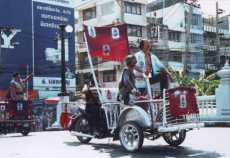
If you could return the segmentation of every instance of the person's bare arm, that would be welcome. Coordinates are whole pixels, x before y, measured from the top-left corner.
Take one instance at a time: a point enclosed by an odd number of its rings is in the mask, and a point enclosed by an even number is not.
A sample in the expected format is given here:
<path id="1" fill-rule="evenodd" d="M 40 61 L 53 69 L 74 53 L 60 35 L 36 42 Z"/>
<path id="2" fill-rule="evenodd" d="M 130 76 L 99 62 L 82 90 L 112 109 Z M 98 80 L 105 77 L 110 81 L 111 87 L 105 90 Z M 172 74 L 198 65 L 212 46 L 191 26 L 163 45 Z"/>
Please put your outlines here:
<path id="1" fill-rule="evenodd" d="M 33 75 L 34 74 L 32 74 L 28 75 L 24 80 L 23 78 L 22 82 L 25 83 L 32 79 Z"/>
<path id="2" fill-rule="evenodd" d="M 163 69 L 161 70 L 163 74 L 167 76 L 172 80 L 173 79 L 171 74 L 168 69 L 164 67 L 165 68 L 161 68 Z"/>

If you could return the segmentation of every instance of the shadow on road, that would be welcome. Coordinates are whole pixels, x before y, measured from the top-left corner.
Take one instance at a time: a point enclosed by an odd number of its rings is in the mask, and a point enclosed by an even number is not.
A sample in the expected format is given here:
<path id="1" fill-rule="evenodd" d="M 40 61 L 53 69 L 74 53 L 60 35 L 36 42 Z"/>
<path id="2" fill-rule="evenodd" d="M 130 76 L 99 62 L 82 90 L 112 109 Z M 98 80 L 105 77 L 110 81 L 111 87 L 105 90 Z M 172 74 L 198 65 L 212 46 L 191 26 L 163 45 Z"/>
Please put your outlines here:
<path id="1" fill-rule="evenodd" d="M 20 134 L 14 135 L 9 134 L 11 135 L 0 135 L 0 138 L 14 138 L 27 137 L 34 136 L 30 134 L 26 136 L 23 136 L 23 135 L 19 133 Z"/>
<path id="2" fill-rule="evenodd" d="M 96 150 L 101 153 L 109 153 L 111 158 L 117 158 L 125 156 L 129 156 L 132 158 L 152 158 L 150 157 L 159 158 L 219 158 L 225 156 L 213 151 L 209 151 L 199 150 L 188 147 L 173 147 L 166 145 L 152 145 L 150 146 L 144 145 L 141 151 L 134 153 L 129 153 L 123 149 L 121 145 L 117 144 L 104 144 L 90 143 L 86 145 L 92 146 L 95 150 Z M 64 144 L 71 146 L 77 146 L 84 145 L 78 142 L 64 142 Z"/>

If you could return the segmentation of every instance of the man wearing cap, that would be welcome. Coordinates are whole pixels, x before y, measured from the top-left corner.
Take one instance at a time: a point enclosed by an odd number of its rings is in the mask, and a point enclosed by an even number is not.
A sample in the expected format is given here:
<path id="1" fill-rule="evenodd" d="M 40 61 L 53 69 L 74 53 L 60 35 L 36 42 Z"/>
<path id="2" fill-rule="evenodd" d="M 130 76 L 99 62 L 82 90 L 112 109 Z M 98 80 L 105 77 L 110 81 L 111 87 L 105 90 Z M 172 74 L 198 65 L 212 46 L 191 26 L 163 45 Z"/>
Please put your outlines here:
<path id="1" fill-rule="evenodd" d="M 13 100 L 17 101 L 24 100 L 25 100 L 25 84 L 28 80 L 32 79 L 32 74 L 31 74 L 24 79 L 21 79 L 20 74 L 18 73 L 14 73 L 13 76 L 13 78 L 10 83 L 10 99 Z"/>

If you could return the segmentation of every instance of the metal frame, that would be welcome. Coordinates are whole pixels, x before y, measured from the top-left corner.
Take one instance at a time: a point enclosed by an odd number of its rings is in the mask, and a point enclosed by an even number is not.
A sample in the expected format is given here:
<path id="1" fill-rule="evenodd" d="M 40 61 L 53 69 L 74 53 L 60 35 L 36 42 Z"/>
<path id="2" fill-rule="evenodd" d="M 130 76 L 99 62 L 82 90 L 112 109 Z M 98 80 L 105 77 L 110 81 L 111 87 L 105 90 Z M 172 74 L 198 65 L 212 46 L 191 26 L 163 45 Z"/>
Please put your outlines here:
<path id="1" fill-rule="evenodd" d="M 142 108 L 135 105 L 133 106 L 129 106 L 125 105 L 120 102 L 107 102 L 102 104 L 102 108 L 105 110 L 107 126 L 108 128 L 109 129 L 113 131 L 120 126 L 120 121 L 123 122 L 130 121 L 137 121 L 137 124 L 139 120 L 135 118 L 125 118 L 125 120 L 119 120 L 122 119 L 121 117 L 123 115 L 127 115 L 127 117 L 129 117 L 133 115 L 128 115 L 129 111 L 127 110 L 132 110 L 137 112 L 140 115 L 137 117 L 145 117 L 142 124 L 145 124 L 145 128 L 152 129 L 156 129 L 160 133 L 168 132 L 172 132 L 197 128 L 198 129 L 204 126 L 204 124 L 200 120 L 199 114 L 191 114 L 178 117 L 175 117 L 170 114 L 169 109 L 169 104 L 168 97 L 166 93 L 166 90 L 164 90 L 163 99 L 159 99 L 147 100 L 136 101 L 135 104 L 148 103 L 149 103 L 149 107 L 148 111 L 137 111 Z M 156 118 L 156 114 L 159 114 L 160 110 L 162 110 L 162 120 L 157 122 Z M 142 113 L 146 113 L 148 115 L 146 115 Z"/>

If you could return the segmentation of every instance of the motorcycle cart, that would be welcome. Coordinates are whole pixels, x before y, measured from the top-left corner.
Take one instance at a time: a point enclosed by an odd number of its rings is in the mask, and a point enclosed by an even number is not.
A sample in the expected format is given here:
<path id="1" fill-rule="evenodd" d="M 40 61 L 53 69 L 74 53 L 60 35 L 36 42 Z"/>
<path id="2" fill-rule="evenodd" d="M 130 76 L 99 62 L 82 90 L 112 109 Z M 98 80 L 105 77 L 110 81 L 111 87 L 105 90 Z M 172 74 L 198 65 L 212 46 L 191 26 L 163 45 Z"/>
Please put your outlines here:
<path id="1" fill-rule="evenodd" d="M 104 138 L 111 137 L 115 140 L 120 140 L 122 146 L 129 152 L 134 152 L 140 149 L 143 144 L 144 138 L 154 140 L 162 136 L 167 143 L 172 146 L 178 146 L 185 140 L 186 134 L 189 130 L 202 127 L 204 123 L 200 123 L 198 106 L 196 102 L 195 91 L 194 89 L 185 87 L 180 87 L 172 89 L 164 90 L 162 99 L 153 99 L 149 78 L 143 74 L 147 85 L 147 96 L 136 100 L 132 100 L 133 104 L 131 105 L 125 105 L 121 102 L 117 101 L 118 89 L 100 88 L 95 74 L 93 65 L 87 42 L 86 41 L 87 53 L 90 65 L 90 68 L 95 88 L 88 88 L 85 92 L 85 109 L 79 109 L 76 114 L 72 115 L 70 121 L 68 121 L 67 126 L 73 135 L 77 136 L 80 142 L 87 143 L 94 138 Z M 86 35 L 84 33 L 85 40 L 87 41 Z M 62 113 L 67 117 L 66 113 Z"/>
<path id="2" fill-rule="evenodd" d="M 196 102 L 195 89 L 186 87 L 178 87 L 172 89 L 164 90 L 162 99 L 158 99 L 140 98 L 135 101 L 133 105 L 125 105 L 120 102 L 116 101 L 117 93 L 116 89 L 101 88 L 99 89 L 102 95 L 102 100 L 105 102 L 100 102 L 96 90 L 91 88 L 87 91 L 91 94 L 90 100 L 86 100 L 86 109 L 80 109 L 76 114 L 72 115 L 71 119 L 68 125 L 69 129 L 74 136 L 77 136 L 80 142 L 87 143 L 93 138 L 104 138 L 111 137 L 115 140 L 119 139 L 122 146 L 129 152 L 134 152 L 141 149 L 144 139 L 145 138 L 152 140 L 162 137 L 170 146 L 179 146 L 185 139 L 187 132 L 195 128 L 200 128 L 204 124 L 200 122 L 198 106 Z"/>
<path id="3" fill-rule="evenodd" d="M 21 133 L 23 136 L 27 136 L 30 131 L 32 124 L 33 120 L 32 119 L 32 102 L 27 100 L 25 101 L 20 101 L 7 100 L 3 101 L 0 101 L 0 134 L 14 133 L 17 132 Z"/>

